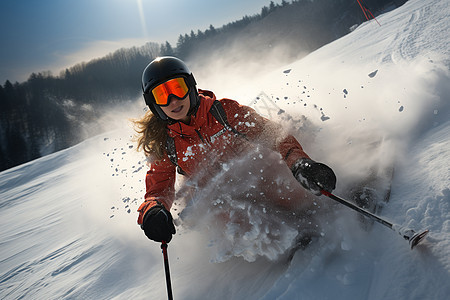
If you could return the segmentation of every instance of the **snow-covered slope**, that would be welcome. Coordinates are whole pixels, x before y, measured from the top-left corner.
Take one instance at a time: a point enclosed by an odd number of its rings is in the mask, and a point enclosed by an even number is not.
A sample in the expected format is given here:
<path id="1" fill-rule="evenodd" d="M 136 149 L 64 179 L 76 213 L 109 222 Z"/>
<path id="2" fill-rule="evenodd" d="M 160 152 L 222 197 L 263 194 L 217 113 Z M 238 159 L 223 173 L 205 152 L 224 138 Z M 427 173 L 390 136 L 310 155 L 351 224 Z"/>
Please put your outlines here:
<path id="1" fill-rule="evenodd" d="M 231 187 L 219 185 L 221 177 L 212 179 L 211 185 L 198 200 L 202 205 L 187 208 L 177 234 L 168 247 L 174 299 L 446 299 L 450 293 L 450 79 L 449 27 L 450 4 L 444 0 L 410 0 L 404 6 L 378 17 L 381 27 L 374 22 L 367 22 L 348 35 L 318 50 L 300 61 L 255 78 L 253 86 L 246 86 L 249 98 L 237 87 L 231 92 L 199 78 L 200 85 L 215 90 L 219 97 L 231 97 L 248 104 L 258 95 L 255 107 L 265 114 L 263 99 L 284 109 L 295 120 L 281 120 L 300 140 L 311 157 L 331 165 L 338 175 L 337 194 L 344 193 L 352 183 L 374 168 L 395 165 L 390 202 L 383 206 L 382 217 L 413 228 L 428 228 L 431 232 L 426 241 L 411 252 L 407 242 L 385 227 L 376 224 L 368 232 L 362 229 L 355 213 L 339 206 L 331 206 L 335 211 L 321 214 L 321 238 L 304 250 L 297 251 L 289 264 L 284 254 L 293 233 L 290 221 L 276 218 L 258 206 L 252 206 L 234 199 L 250 183 L 243 177 Z M 125 123 L 124 129 L 104 134 L 68 149 L 0 173 L 0 298 L 5 299 L 166 299 L 165 281 L 161 250 L 158 244 L 147 240 L 135 223 L 137 205 L 142 199 L 146 166 L 141 154 L 136 153 L 130 138 L 132 131 Z M 238 216 L 252 225 L 247 231 L 213 218 L 227 205 Z M 257 160 L 257 170 L 274 170 L 264 159 Z M 229 166 L 242 171 L 247 163 L 244 159 Z M 206 225 L 187 228 L 193 220 Z M 270 153 L 259 152 L 258 157 L 270 157 Z M 300 124 L 300 115 L 306 116 L 308 121 Z M 320 199 L 326 205 L 332 200 Z"/>

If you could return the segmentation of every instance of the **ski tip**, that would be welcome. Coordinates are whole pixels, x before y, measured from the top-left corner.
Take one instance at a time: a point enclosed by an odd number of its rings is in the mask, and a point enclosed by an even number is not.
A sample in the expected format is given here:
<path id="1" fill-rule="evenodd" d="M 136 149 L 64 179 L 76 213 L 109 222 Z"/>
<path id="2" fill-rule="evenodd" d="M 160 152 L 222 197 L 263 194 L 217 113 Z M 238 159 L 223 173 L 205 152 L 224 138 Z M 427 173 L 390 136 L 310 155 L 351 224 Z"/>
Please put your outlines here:
<path id="1" fill-rule="evenodd" d="M 421 242 L 426 236 L 429 232 L 429 230 L 428 229 L 414 234 L 409 240 L 410 246 L 411 246 L 411 250 Z"/>

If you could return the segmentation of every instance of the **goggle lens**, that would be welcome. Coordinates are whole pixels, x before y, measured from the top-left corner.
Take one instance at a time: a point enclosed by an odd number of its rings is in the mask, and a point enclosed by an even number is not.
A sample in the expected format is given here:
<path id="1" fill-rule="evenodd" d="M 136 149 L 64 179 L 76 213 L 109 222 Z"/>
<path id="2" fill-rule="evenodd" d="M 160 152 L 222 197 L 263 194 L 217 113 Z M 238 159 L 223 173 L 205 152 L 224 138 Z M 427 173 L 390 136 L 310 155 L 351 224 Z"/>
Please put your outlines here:
<path id="1" fill-rule="evenodd" d="M 167 106 L 169 103 L 169 96 L 173 95 L 180 99 L 182 99 L 186 97 L 189 91 L 189 89 L 184 79 L 182 78 L 174 78 L 163 83 L 155 87 L 152 91 L 153 96 L 157 105 L 162 106 Z"/>

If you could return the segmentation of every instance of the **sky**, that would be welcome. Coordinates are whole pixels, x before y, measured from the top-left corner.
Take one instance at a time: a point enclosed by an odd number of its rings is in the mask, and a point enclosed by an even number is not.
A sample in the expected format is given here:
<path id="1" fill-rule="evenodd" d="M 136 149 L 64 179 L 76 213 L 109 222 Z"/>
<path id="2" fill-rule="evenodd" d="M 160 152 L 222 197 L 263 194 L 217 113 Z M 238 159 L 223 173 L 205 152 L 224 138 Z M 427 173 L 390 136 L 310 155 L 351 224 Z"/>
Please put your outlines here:
<path id="1" fill-rule="evenodd" d="M 1 5 L 0 16 L 0 34 L 1 38 L 0 57 L 0 85 L 8 79 L 12 82 L 21 82 L 27 80 L 30 74 L 50 70 L 55 75 L 65 68 L 81 62 L 105 55 L 123 47 L 140 46 L 150 41 L 160 43 L 168 41 L 175 47 L 179 35 L 206 29 L 212 24 L 216 28 L 239 19 L 246 15 L 252 15 L 260 13 L 262 7 L 270 5 L 270 0 L 231 0 L 225 1 L 213 0 L 167 0 L 161 1 L 147 0 L 0 0 Z M 282 1 L 272 1 L 277 4 Z"/>

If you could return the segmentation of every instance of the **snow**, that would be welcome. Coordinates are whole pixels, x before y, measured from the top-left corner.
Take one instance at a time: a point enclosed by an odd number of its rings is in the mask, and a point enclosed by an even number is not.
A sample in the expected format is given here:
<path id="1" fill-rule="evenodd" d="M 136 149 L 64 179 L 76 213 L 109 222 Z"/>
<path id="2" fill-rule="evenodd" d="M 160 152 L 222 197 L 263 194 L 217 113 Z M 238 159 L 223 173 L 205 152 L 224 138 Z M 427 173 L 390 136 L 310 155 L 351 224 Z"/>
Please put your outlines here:
<path id="1" fill-rule="evenodd" d="M 450 108 L 449 2 L 444 0 L 410 0 L 403 6 L 378 17 L 381 27 L 372 21 L 364 23 L 348 35 L 318 50 L 301 60 L 265 75 L 255 76 L 252 97 L 242 96 L 244 104 L 261 91 L 296 120 L 305 115 L 310 123 L 282 122 L 291 128 L 312 157 L 331 166 L 339 176 L 336 194 L 340 194 L 370 170 L 395 165 L 391 197 L 381 212 L 381 217 L 417 230 L 427 228 L 431 232 L 424 242 L 411 251 L 407 242 L 392 231 L 377 223 L 365 232 L 356 213 L 324 199 L 310 198 L 314 204 L 310 216 L 318 223 L 308 224 L 308 218 L 290 213 L 274 213 L 268 205 L 254 205 L 238 197 L 267 200 L 267 192 L 257 188 L 259 179 L 272 171 L 277 186 L 294 186 L 282 165 L 273 165 L 274 154 L 260 149 L 246 157 L 229 163 L 177 218 L 177 233 L 168 248 L 174 299 L 446 299 L 450 293 Z M 144 193 L 145 160 L 135 149 L 131 140 L 132 129 L 124 123 L 123 129 L 106 133 L 64 150 L 0 173 L 0 299 L 162 299 L 167 298 L 161 249 L 157 243 L 147 240 L 136 224 L 136 210 Z M 298 221 L 304 227 L 320 225 L 320 237 L 305 249 L 296 251 L 288 264 L 286 256 Z M 219 86 L 213 90 L 228 97 L 227 90 Z M 172 212 L 177 217 L 182 208 L 177 206 Z M 295 196 L 286 192 L 289 201 Z"/>

